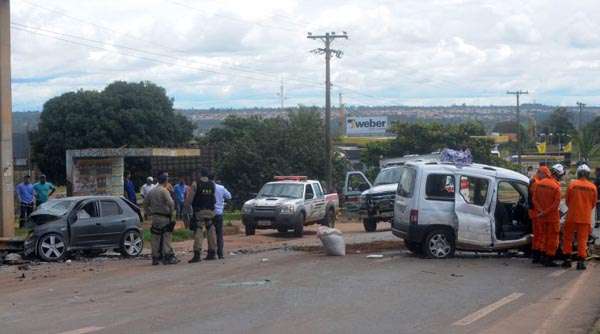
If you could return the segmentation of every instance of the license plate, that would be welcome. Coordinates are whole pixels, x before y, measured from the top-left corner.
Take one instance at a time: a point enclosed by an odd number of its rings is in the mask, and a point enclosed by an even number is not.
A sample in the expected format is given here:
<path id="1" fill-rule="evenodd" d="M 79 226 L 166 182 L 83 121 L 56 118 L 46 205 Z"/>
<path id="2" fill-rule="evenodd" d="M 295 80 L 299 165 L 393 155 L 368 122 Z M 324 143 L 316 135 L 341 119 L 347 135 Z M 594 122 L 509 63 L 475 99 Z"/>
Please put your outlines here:
<path id="1" fill-rule="evenodd" d="M 261 220 L 257 222 L 257 225 L 262 227 L 271 226 L 271 221 L 265 220 Z"/>

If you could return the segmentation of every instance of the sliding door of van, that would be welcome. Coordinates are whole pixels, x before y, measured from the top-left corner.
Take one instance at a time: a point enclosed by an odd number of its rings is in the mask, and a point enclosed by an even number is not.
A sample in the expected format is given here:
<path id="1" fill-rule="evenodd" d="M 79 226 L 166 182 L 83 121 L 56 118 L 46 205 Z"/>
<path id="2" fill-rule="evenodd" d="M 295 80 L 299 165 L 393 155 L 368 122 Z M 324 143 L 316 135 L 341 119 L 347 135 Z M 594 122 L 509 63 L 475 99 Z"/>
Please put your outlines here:
<path id="1" fill-rule="evenodd" d="M 456 189 L 460 190 L 455 192 L 455 211 L 458 222 L 458 229 L 457 242 L 462 245 L 486 248 L 492 246 L 492 220 L 488 210 L 491 199 L 491 192 L 493 181 L 491 178 L 480 176 L 460 175 L 456 181 Z"/>

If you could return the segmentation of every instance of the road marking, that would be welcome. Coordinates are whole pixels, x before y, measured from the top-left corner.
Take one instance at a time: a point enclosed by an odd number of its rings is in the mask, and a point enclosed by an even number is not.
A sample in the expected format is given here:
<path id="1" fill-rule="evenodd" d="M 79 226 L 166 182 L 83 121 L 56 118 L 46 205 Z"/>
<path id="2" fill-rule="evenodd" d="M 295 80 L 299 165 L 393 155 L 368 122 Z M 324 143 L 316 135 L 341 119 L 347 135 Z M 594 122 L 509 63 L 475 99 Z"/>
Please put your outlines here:
<path id="1" fill-rule="evenodd" d="M 565 273 L 566 272 L 568 271 L 566 270 L 559 270 L 557 271 L 556 271 L 548 275 L 550 277 L 557 277 Z"/>
<path id="2" fill-rule="evenodd" d="M 585 282 L 591 271 L 589 267 L 592 267 L 588 265 L 588 270 L 581 274 L 568 290 L 560 297 L 560 302 L 553 311 L 538 328 L 533 334 L 541 334 L 548 333 L 551 328 L 552 328 L 552 324 L 559 320 L 560 316 L 564 311 L 571 303 L 577 292 L 583 287 L 583 283 Z"/>
<path id="3" fill-rule="evenodd" d="M 469 325 L 482 318 L 493 312 L 503 306 L 516 300 L 525 294 L 522 293 L 513 293 L 469 315 L 464 318 L 453 323 L 454 326 L 465 326 Z"/>
<path id="4" fill-rule="evenodd" d="M 88 327 L 84 327 L 79 329 L 63 332 L 58 334 L 84 334 L 93 332 L 98 331 L 103 329 L 105 327 L 90 326 Z"/>

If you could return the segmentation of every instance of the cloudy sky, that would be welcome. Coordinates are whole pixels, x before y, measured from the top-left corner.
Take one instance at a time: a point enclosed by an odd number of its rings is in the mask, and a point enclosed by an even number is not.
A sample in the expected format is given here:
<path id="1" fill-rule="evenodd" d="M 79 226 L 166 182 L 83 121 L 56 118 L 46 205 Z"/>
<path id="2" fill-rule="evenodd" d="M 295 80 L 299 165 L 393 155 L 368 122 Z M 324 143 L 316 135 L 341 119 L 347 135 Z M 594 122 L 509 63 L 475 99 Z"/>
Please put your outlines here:
<path id="1" fill-rule="evenodd" d="M 165 87 L 179 108 L 278 106 L 280 80 L 285 84 L 286 105 L 309 104 L 324 105 L 324 58 L 309 51 L 322 46 L 322 42 L 306 39 L 306 32 L 347 31 L 349 40 L 336 40 L 333 46 L 344 51 L 343 58 L 332 60 L 332 79 L 335 104 L 340 91 L 346 103 L 356 105 L 402 104 L 406 105 L 487 104 L 513 104 L 515 99 L 505 94 L 507 90 L 529 90 L 530 94 L 522 101 L 566 105 L 580 101 L 600 105 L 600 2 L 593 0 L 564 1 L 560 0 L 479 0 L 357 0 L 353 1 L 281 0 L 193 0 L 12 0 L 13 100 L 15 111 L 39 110 L 47 99 L 65 92 L 80 89 L 100 89 L 114 80 L 142 81 L 149 80 Z"/>

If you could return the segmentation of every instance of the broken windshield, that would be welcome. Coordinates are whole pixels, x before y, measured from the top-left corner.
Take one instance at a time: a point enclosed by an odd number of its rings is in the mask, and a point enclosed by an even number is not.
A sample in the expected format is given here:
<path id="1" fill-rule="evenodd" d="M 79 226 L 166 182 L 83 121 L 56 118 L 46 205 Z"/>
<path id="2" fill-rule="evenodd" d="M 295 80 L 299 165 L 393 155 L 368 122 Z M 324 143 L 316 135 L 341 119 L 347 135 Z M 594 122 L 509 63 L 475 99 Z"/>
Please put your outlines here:
<path id="1" fill-rule="evenodd" d="M 404 167 L 394 167 L 392 168 L 384 169 L 379 173 L 374 182 L 374 186 L 389 184 L 395 184 L 399 183 L 400 179 L 402 176 L 402 172 L 404 169 Z"/>
<path id="2" fill-rule="evenodd" d="M 75 202 L 74 200 L 60 199 L 54 199 L 48 201 L 44 203 L 39 206 L 35 213 L 40 213 L 52 215 L 57 216 L 61 216 L 67 213 L 71 208 Z"/>
<path id="3" fill-rule="evenodd" d="M 304 184 L 284 183 L 269 183 L 264 185 L 260 192 L 258 193 L 258 197 L 275 197 L 298 198 L 296 199 L 303 198 Z"/>

